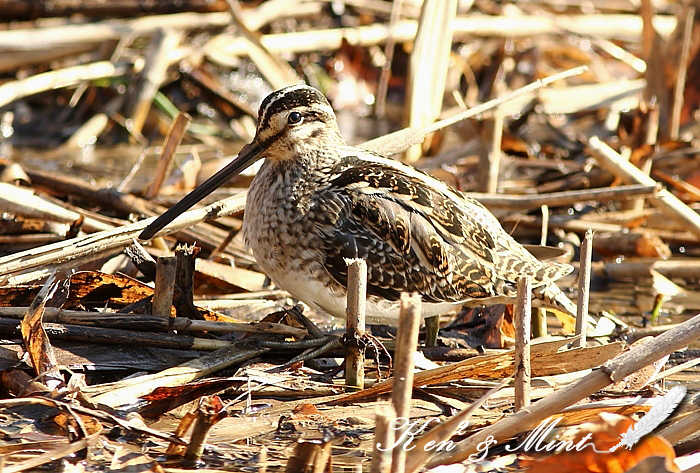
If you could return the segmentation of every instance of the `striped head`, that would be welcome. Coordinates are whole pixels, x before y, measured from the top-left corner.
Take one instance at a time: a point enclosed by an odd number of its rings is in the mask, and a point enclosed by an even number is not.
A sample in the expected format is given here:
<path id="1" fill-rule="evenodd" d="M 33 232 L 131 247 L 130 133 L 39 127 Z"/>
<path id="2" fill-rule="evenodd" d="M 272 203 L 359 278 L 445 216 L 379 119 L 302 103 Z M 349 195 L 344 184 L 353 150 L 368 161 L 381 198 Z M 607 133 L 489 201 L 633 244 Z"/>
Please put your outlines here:
<path id="1" fill-rule="evenodd" d="M 316 89 L 305 85 L 294 85 L 275 91 L 266 97 L 260 107 L 256 135 L 252 142 L 242 148 L 234 160 L 182 199 L 147 227 L 139 236 L 143 239 L 150 239 L 167 224 L 233 177 L 258 160 L 263 158 L 276 162 L 289 162 L 307 159 L 314 159 L 324 152 L 336 146 L 345 144 L 338 127 L 335 114 L 326 97 Z"/>
<path id="2" fill-rule="evenodd" d="M 325 96 L 316 89 L 306 85 L 293 85 L 278 90 L 268 95 L 260 106 L 255 141 L 263 156 L 268 159 L 282 161 L 312 154 L 316 150 L 339 144 L 345 144 L 338 127 L 334 111 Z"/>

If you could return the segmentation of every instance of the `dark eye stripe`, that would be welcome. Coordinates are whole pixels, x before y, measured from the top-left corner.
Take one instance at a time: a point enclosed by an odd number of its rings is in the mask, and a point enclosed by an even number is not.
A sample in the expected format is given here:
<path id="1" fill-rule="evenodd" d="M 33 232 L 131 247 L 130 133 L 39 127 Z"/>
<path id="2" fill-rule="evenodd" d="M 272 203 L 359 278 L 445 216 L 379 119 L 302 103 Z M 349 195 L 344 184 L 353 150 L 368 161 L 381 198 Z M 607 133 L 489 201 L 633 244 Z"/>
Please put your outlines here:
<path id="1" fill-rule="evenodd" d="M 271 118 L 276 114 L 286 110 L 303 107 L 310 107 L 316 104 L 321 104 L 330 107 L 328 100 L 317 90 L 309 87 L 297 88 L 299 86 L 294 86 L 283 89 L 276 94 L 272 94 L 265 99 L 260 108 L 260 114 L 258 118 L 258 129 L 264 129 L 269 127 Z"/>

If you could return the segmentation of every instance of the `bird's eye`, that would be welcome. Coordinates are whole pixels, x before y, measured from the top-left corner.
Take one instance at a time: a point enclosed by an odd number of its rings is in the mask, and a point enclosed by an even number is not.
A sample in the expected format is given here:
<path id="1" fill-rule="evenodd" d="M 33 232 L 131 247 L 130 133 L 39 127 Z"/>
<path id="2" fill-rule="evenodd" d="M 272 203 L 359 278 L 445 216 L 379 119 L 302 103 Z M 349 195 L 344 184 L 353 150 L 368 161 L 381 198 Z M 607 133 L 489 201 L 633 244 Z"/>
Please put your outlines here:
<path id="1" fill-rule="evenodd" d="M 302 116 L 300 112 L 294 111 L 289 114 L 288 119 L 288 123 L 291 124 L 297 124 L 301 122 L 302 120 Z"/>

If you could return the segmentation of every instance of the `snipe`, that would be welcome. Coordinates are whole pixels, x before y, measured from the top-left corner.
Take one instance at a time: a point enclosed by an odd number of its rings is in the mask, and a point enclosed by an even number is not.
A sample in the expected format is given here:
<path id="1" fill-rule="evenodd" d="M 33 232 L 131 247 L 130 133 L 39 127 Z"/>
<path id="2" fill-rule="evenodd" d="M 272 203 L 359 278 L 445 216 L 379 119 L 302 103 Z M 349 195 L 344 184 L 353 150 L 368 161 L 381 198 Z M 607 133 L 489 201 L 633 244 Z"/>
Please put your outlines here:
<path id="1" fill-rule="evenodd" d="M 244 238 L 261 267 L 276 284 L 313 308 L 340 317 L 345 315 L 347 271 L 345 258 L 364 258 L 368 267 L 368 294 L 367 317 L 369 322 L 395 322 L 398 317 L 400 292 L 418 292 L 423 298 L 423 316 L 437 315 L 466 300 L 476 299 L 495 300 L 514 297 L 516 276 L 530 274 L 535 292 L 535 301 L 570 312 L 576 308 L 552 282 L 572 271 L 568 264 L 540 262 L 505 231 L 495 217 L 477 201 L 464 197 L 441 181 L 402 163 L 347 144 L 341 136 L 333 109 L 323 94 L 306 85 L 296 85 L 272 92 L 260 106 L 256 136 L 233 161 L 149 225 L 139 237 L 147 240 L 164 226 L 225 182 L 259 159 L 265 160 L 249 188 L 244 219 Z"/>

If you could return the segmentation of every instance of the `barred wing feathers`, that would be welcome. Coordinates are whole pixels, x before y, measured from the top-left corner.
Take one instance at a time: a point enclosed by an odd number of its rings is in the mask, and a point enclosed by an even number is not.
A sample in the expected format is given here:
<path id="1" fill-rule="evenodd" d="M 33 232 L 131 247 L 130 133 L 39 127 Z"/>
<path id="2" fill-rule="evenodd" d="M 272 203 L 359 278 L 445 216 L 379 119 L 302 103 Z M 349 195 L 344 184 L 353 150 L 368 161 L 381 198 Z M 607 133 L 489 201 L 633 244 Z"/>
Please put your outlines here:
<path id="1" fill-rule="evenodd" d="M 544 286 L 570 272 L 572 268 L 565 264 L 540 262 L 504 231 L 497 219 L 477 201 L 460 195 L 439 180 L 396 161 L 366 154 L 344 158 L 330 173 L 328 184 L 319 201 L 326 207 L 323 212 L 311 209 L 312 213 L 331 220 L 318 223 L 324 228 L 327 244 L 324 249 L 327 253 L 326 268 L 340 282 L 345 284 L 347 276 L 344 258 L 365 258 L 368 264 L 368 289 L 370 293 L 395 301 L 402 291 L 418 291 L 427 302 L 458 302 L 466 299 L 514 295 L 517 275 L 528 274 L 533 278 L 533 287 Z"/>

